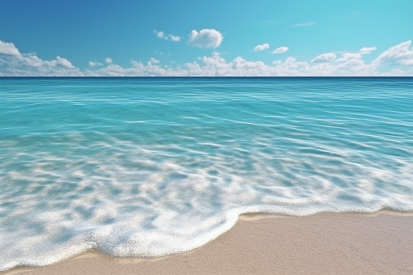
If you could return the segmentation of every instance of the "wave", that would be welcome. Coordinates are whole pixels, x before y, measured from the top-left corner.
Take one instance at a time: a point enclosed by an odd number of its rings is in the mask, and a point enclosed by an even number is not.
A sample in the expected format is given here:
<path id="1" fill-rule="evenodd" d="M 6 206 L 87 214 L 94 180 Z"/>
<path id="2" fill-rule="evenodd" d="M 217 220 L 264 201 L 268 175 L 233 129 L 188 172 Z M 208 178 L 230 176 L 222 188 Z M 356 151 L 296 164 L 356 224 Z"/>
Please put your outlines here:
<path id="1" fill-rule="evenodd" d="M 188 251 L 201 246 L 229 230 L 243 213 L 269 213 L 283 215 L 304 216 L 322 212 L 346 212 L 373 213 L 383 209 L 413 213 L 413 113 L 409 104 L 413 100 L 409 81 L 395 85 L 394 80 L 360 80 L 340 86 L 343 80 L 310 81 L 244 80 L 180 80 L 180 85 L 148 80 L 108 81 L 104 86 L 98 80 L 67 79 L 53 86 L 53 80 L 39 92 L 35 81 L 8 83 L 8 90 L 1 89 L 0 111 L 3 118 L 0 127 L 0 272 L 18 266 L 39 266 L 53 263 L 91 249 L 113 256 L 155 257 Z"/>

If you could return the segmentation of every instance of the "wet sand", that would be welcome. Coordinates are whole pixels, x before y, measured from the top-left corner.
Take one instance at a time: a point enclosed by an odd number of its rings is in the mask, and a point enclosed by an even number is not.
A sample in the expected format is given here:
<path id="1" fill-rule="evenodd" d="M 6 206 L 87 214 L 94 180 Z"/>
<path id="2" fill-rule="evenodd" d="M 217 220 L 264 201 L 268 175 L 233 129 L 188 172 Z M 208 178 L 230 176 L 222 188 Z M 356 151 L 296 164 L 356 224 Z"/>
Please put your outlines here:
<path id="1" fill-rule="evenodd" d="M 323 213 L 305 217 L 292 217 L 268 215 L 243 215 L 232 229 L 206 245 L 191 252 L 154 259 L 130 258 L 114 258 L 92 251 L 49 266 L 39 267 L 19 267 L 4 273 L 8 275 L 15 274 L 134 274 L 413 274 L 413 216 L 384 211 L 374 215 L 342 213 L 338 214 Z"/>

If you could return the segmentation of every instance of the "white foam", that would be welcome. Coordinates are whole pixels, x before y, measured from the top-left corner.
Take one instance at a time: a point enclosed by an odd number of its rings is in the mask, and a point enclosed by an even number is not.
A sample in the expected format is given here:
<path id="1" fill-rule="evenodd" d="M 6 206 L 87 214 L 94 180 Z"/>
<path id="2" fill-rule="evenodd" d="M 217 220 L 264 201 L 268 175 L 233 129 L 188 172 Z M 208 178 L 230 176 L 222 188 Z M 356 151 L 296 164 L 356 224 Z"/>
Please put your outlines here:
<path id="1" fill-rule="evenodd" d="M 299 166 L 312 164 L 308 160 L 291 162 L 282 160 L 277 169 L 272 168 L 260 157 L 250 157 L 254 165 L 247 171 L 239 168 L 246 163 L 221 154 L 214 156 L 211 161 L 207 157 L 200 161 L 204 165 L 187 166 L 165 159 L 160 162 L 153 160 L 130 160 L 131 166 L 123 166 L 126 154 L 105 164 L 92 156 L 80 164 L 67 159 L 40 169 L 38 165 L 29 166 L 25 171 L 10 171 L 1 175 L 1 181 L 14 184 L 18 181 L 25 181 L 23 190 L 10 185 L 2 195 L 0 242 L 0 271 L 21 265 L 30 266 L 46 265 L 80 253 L 88 249 L 96 249 L 104 253 L 115 256 L 155 257 L 192 250 L 214 239 L 231 228 L 242 213 L 268 213 L 303 216 L 321 212 L 375 212 L 385 208 L 400 211 L 412 211 L 413 187 L 410 183 L 409 164 L 399 167 L 397 171 L 384 170 L 348 164 L 352 175 L 329 174 L 329 170 L 322 170 L 319 162 L 312 171 L 296 173 L 292 171 Z M 393 179 L 403 186 L 403 193 L 395 185 L 390 193 L 383 193 L 376 182 Z M 62 172 L 59 168 L 63 163 L 67 169 Z M 341 185 L 334 182 L 337 177 L 341 180 Z M 68 186 L 71 178 L 78 179 Z M 48 183 L 44 185 L 44 180 L 49 178 Z"/>
<path id="2" fill-rule="evenodd" d="M 352 90 L 336 91 L 337 85 L 321 88 L 316 84 L 294 85 L 281 82 L 270 85 L 252 82 L 233 86 L 240 90 L 227 92 L 221 84 L 205 85 L 211 89 L 201 93 L 199 83 L 185 91 L 183 87 L 173 91 L 144 92 L 155 85 L 143 85 L 118 97 L 111 91 L 95 91 L 104 85 L 85 85 L 91 90 L 50 92 L 48 97 L 36 92 L 20 94 L 1 90 L 17 102 L 13 108 L 19 111 L 2 122 L 0 148 L 0 271 L 23 265 L 46 265 L 91 249 L 115 256 L 155 257 L 192 250 L 214 239 L 231 228 L 242 213 L 268 213 L 301 216 L 322 212 L 351 212 L 372 213 L 384 209 L 413 212 L 413 175 L 412 124 L 405 117 L 411 117 L 411 91 L 395 94 L 393 85 L 386 93 L 386 99 L 394 95 L 399 102 L 393 107 L 371 109 L 371 105 L 358 102 L 374 95 L 381 97 L 384 93 L 365 92 L 364 88 L 357 93 Z M 130 90 L 130 86 L 119 85 L 114 91 Z M 26 98 L 32 100 L 37 106 L 25 106 Z M 10 105 L 2 105 L 2 112 Z M 380 97 L 374 102 L 380 106 Z"/>

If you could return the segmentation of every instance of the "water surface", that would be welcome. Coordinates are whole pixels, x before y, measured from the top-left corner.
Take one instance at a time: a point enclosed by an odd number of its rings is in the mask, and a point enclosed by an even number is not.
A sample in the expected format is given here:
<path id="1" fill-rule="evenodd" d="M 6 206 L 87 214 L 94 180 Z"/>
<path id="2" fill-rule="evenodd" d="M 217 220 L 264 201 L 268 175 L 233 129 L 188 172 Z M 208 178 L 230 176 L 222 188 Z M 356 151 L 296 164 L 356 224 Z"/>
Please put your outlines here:
<path id="1" fill-rule="evenodd" d="M 113 256 L 159 256 L 187 251 L 203 245 L 231 228 L 240 214 L 258 212 L 302 216 L 323 212 L 361 212 L 370 213 L 385 209 L 413 213 L 413 78 L 108 78 L 2 78 L 0 84 L 0 271 L 21 265 L 46 265 L 93 248 Z"/>

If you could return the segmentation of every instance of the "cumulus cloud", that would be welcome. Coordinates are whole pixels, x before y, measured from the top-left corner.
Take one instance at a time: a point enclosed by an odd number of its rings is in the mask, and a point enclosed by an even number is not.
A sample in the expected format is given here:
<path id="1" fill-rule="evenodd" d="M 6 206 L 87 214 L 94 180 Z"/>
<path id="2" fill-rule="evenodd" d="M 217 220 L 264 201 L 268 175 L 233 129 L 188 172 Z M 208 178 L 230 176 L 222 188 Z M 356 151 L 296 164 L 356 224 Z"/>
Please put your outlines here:
<path id="1" fill-rule="evenodd" d="M 384 63 L 404 65 L 413 65 L 413 48 L 410 48 L 411 44 L 411 40 L 404 42 L 388 49 L 378 56 L 373 62 L 374 63 Z"/>
<path id="2" fill-rule="evenodd" d="M 10 43 L 4 42 L 0 40 L 0 54 L 14 55 L 18 56 L 22 55 L 20 53 L 13 43 Z"/>
<path id="3" fill-rule="evenodd" d="M 312 63 L 322 63 L 329 62 L 333 61 L 336 57 L 334 53 L 326 53 L 318 56 L 311 60 Z"/>
<path id="4" fill-rule="evenodd" d="M 342 53 L 341 57 L 335 60 L 336 63 L 350 61 L 348 60 L 360 59 L 362 58 L 362 54 L 360 53 Z"/>
<path id="5" fill-rule="evenodd" d="M 276 49 L 271 53 L 275 54 L 279 54 L 287 52 L 289 49 L 290 48 L 286 47 L 282 46 L 284 47 L 280 47 Z"/>
<path id="6" fill-rule="evenodd" d="M 112 59 L 110 58 L 106 58 L 105 61 L 106 63 L 111 64 L 112 63 Z"/>
<path id="7" fill-rule="evenodd" d="M 178 42 L 180 41 L 180 37 L 175 35 L 170 34 L 166 35 L 163 31 L 159 31 L 159 32 L 155 30 L 154 31 L 154 32 L 158 38 L 168 40 L 170 39 L 172 42 Z"/>
<path id="8" fill-rule="evenodd" d="M 160 39 L 164 38 L 164 32 L 160 31 L 159 32 L 155 30 L 154 31 L 154 32 L 158 38 L 162 38 Z"/>
<path id="9" fill-rule="evenodd" d="M 363 48 L 359 50 L 360 54 L 369 54 L 375 50 L 376 50 L 376 47 L 363 47 Z"/>
<path id="10" fill-rule="evenodd" d="M 81 75 L 82 73 L 78 68 L 74 67 L 70 61 L 59 56 L 52 60 L 42 60 L 34 54 L 21 54 L 15 45 L 11 43 L 4 42 L 0 40 L 0 76 L 45 76 L 49 75 L 58 76 L 68 76 Z"/>
<path id="11" fill-rule="evenodd" d="M 179 42 L 180 41 L 180 37 L 179 36 L 175 36 L 171 34 L 168 36 L 171 40 L 171 41 L 175 42 Z"/>
<path id="12" fill-rule="evenodd" d="M 71 63 L 71 62 L 64 58 L 62 58 L 58 56 L 56 58 L 56 63 L 61 65 L 67 68 L 71 68 L 74 66 Z"/>
<path id="13" fill-rule="evenodd" d="M 409 75 L 411 76 L 412 74 L 409 74 L 409 72 L 404 71 L 398 68 L 394 69 L 392 69 L 392 70 L 382 75 L 389 76 L 409 76 Z"/>
<path id="14" fill-rule="evenodd" d="M 140 62 L 132 61 L 130 68 L 125 68 L 115 65 L 111 65 L 105 68 L 88 73 L 98 75 L 130 75 L 153 76 L 161 76 L 165 75 L 172 76 L 317 76 L 340 75 L 375 75 L 375 67 L 365 63 L 361 60 L 350 60 L 339 64 L 333 63 L 310 63 L 303 61 L 299 61 L 292 57 L 285 58 L 285 61 L 274 61 L 272 65 L 267 65 L 261 61 L 249 61 L 241 57 L 237 57 L 231 61 L 226 61 L 219 53 L 215 52 L 210 56 L 204 56 L 199 59 L 199 62 L 190 62 L 177 67 L 174 69 L 170 67 L 166 68 L 156 64 L 152 64 L 145 65 Z"/>
<path id="15" fill-rule="evenodd" d="M 110 63 L 102 67 L 93 66 L 83 70 L 78 69 L 67 59 L 58 56 L 52 60 L 42 60 L 34 54 L 21 54 L 15 46 L 11 48 L 8 42 L 7 54 L 4 46 L 0 55 L 0 76 L 362 76 L 385 75 L 398 75 L 402 76 L 413 75 L 413 66 L 405 67 L 413 64 L 411 42 L 408 41 L 390 48 L 382 53 L 377 59 L 370 63 L 366 63 L 363 59 L 364 55 L 359 52 L 353 53 L 346 52 L 341 54 L 333 55 L 329 53 L 318 56 L 311 61 L 301 61 L 291 56 L 283 60 L 277 60 L 268 65 L 261 61 L 251 61 L 239 56 L 230 61 L 223 58 L 220 53 L 214 52 L 209 56 L 203 56 L 195 61 L 175 66 L 162 65 L 157 59 L 151 58 L 149 62 L 143 63 L 139 61 L 131 60 L 129 67 L 124 67 Z M 392 68 L 384 73 L 381 64 L 389 62 L 405 65 L 401 67 Z M 1 46 L 6 43 L 0 41 Z"/>
<path id="16" fill-rule="evenodd" d="M 154 58 L 151 58 L 150 61 L 152 64 L 156 64 L 160 63 L 160 61 Z"/>
<path id="17" fill-rule="evenodd" d="M 254 47 L 254 51 L 262 51 L 269 48 L 269 44 L 267 43 L 265 43 L 261 45 L 256 45 L 258 46 Z"/>
<path id="18" fill-rule="evenodd" d="M 93 67 L 98 66 L 102 66 L 103 64 L 98 62 L 90 61 L 89 60 L 89 64 L 88 62 L 89 66 Z"/>
<path id="19" fill-rule="evenodd" d="M 188 44 L 192 46 L 203 48 L 217 48 L 221 43 L 223 39 L 223 35 L 220 32 L 213 29 L 203 29 L 200 31 L 192 30 L 192 31 L 189 38 Z"/>

